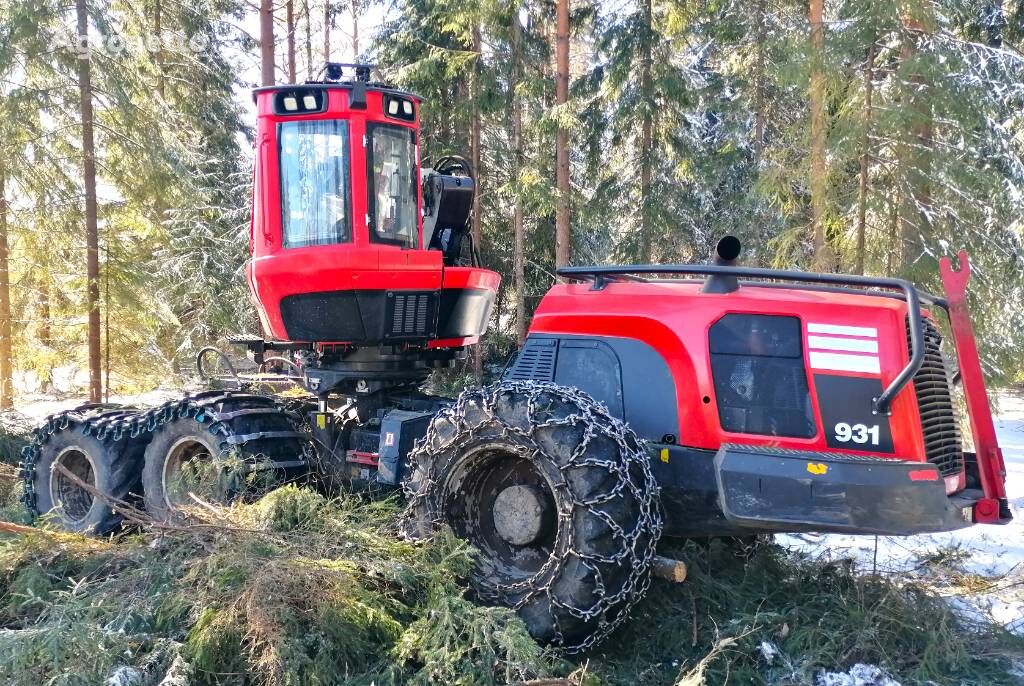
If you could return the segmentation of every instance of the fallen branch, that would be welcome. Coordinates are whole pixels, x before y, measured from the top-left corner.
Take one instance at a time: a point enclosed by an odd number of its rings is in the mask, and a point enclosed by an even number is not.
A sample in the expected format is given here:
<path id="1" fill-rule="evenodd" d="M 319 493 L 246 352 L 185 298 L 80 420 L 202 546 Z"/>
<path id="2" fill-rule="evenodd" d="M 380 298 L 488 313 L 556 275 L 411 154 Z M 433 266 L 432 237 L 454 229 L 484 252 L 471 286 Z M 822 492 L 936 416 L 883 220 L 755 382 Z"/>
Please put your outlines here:
<path id="1" fill-rule="evenodd" d="M 152 516 L 124 501 L 104 493 L 82 480 L 59 463 L 54 463 L 53 469 L 57 470 L 76 485 L 108 505 L 113 510 L 135 524 L 162 532 L 171 533 L 195 533 L 201 530 L 215 530 L 233 532 L 260 534 L 276 540 L 281 540 L 269 532 L 263 530 L 224 524 L 202 523 L 195 523 L 184 525 L 179 525 L 155 520 Z M 221 515 L 215 507 L 207 503 L 206 506 L 215 514 Z"/>
<path id="2" fill-rule="evenodd" d="M 85 482 L 59 462 L 54 462 L 52 469 L 60 473 L 75 485 L 106 504 L 115 512 L 140 525 L 147 525 L 162 526 L 148 514 L 124 501 L 102 492 L 91 485 Z"/>
<path id="3" fill-rule="evenodd" d="M 74 543 L 79 546 L 84 545 L 95 550 L 105 550 L 109 548 L 109 542 L 99 539 L 92 539 L 84 538 L 78 535 L 4 521 L 0 521 L 0 534 L 7 534 L 19 536 L 41 535 L 58 542 Z"/>
<path id="4" fill-rule="evenodd" d="M 22 535 L 28 535 L 45 531 L 35 527 L 17 524 L 0 520 L 0 532 Z"/>

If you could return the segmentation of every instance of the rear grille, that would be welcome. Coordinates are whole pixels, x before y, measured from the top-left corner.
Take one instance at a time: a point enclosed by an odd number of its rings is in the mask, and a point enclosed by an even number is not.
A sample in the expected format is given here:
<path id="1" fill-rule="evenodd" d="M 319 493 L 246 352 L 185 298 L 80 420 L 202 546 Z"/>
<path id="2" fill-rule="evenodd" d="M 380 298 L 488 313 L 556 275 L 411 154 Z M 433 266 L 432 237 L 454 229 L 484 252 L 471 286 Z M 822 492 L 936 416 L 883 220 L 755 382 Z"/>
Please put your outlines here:
<path id="1" fill-rule="evenodd" d="M 949 387 L 949 382 L 940 348 L 942 337 L 935 325 L 928 318 L 922 318 L 925 357 L 922 366 L 912 380 L 919 407 L 927 460 L 935 465 L 943 476 L 955 475 L 963 471 L 963 457 L 960 433 Z M 908 349 L 910 341 L 908 330 Z"/>
<path id="2" fill-rule="evenodd" d="M 432 335 L 436 308 L 436 294 L 432 292 L 389 292 L 389 312 L 388 329 L 385 335 L 389 338 L 416 337 L 428 337 Z"/>

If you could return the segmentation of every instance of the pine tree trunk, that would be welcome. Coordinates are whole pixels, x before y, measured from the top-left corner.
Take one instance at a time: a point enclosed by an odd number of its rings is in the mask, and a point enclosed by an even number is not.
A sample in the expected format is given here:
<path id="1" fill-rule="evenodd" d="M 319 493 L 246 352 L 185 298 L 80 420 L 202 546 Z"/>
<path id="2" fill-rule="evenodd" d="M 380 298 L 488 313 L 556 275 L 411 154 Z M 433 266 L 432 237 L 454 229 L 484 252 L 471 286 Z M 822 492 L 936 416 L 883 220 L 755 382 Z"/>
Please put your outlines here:
<path id="1" fill-rule="evenodd" d="M 332 17 L 331 6 L 331 0 L 324 0 L 323 29 L 323 58 L 325 63 L 331 61 L 331 51 L 330 38 Z"/>
<path id="2" fill-rule="evenodd" d="M 810 39 L 812 53 L 809 97 L 810 115 L 810 160 L 808 185 L 810 189 L 815 268 L 821 271 L 833 271 L 834 267 L 825 234 L 825 221 L 827 181 L 826 176 L 826 135 L 824 94 L 825 84 L 823 69 L 824 58 L 823 51 L 823 0 L 810 0 L 809 7 Z"/>
<path id="3" fill-rule="evenodd" d="M 567 265 L 570 260 L 570 172 L 568 142 L 568 131 L 563 127 L 559 126 L 556 137 L 556 186 L 558 193 L 556 213 L 555 268 Z M 557 0 L 556 19 L 556 106 L 566 105 L 568 99 L 569 73 L 569 0 Z"/>
<path id="4" fill-rule="evenodd" d="M 6 191 L 6 169 L 0 166 L 0 410 L 13 408 L 13 349 L 9 273 L 9 252 Z M 4 160 L 0 160 L 2 166 Z"/>
<path id="5" fill-rule="evenodd" d="M 651 0 L 643 0 L 643 19 L 644 35 L 642 39 L 640 72 L 641 106 L 640 158 L 639 162 L 640 172 L 640 200 L 639 204 L 640 248 L 639 259 L 641 263 L 650 263 L 652 259 L 652 248 L 649 205 L 652 200 L 650 196 L 651 192 L 652 166 L 653 113 L 654 107 L 652 88 L 652 62 L 651 43 L 654 39 L 652 21 L 652 7 Z"/>
<path id="6" fill-rule="evenodd" d="M 494 307 L 494 319 L 496 323 L 495 331 L 499 334 L 504 333 L 501 325 L 504 316 L 505 300 L 505 295 L 508 290 L 507 284 L 500 284 L 499 289 L 496 295 Z"/>
<path id="7" fill-rule="evenodd" d="M 352 21 L 352 47 L 353 61 L 358 63 L 359 59 L 360 50 L 359 39 L 359 13 L 358 0 L 351 0 L 350 6 Z"/>
<path id="8" fill-rule="evenodd" d="M 874 37 L 869 47 L 865 71 L 865 92 L 864 115 L 862 142 L 862 151 L 860 162 L 856 257 L 855 273 L 863 275 L 865 271 L 866 231 L 866 217 L 868 182 L 870 155 L 870 129 L 872 118 L 872 107 L 875 53 L 876 49 L 876 41 Z"/>
<path id="9" fill-rule="evenodd" d="M 313 79 L 312 34 L 312 22 L 310 6 L 310 0 L 303 0 L 303 9 L 305 17 L 305 33 L 304 40 L 306 60 L 306 79 Z"/>
<path id="10" fill-rule="evenodd" d="M 109 222 L 106 228 L 106 236 L 104 254 L 104 291 L 103 314 L 104 372 L 104 382 L 103 386 L 104 402 L 109 402 L 111 367 L 110 313 L 111 309 L 110 276 L 109 266 L 110 262 L 110 247 L 111 235 Z"/>
<path id="11" fill-rule="evenodd" d="M 273 0 L 260 0 L 260 39 L 261 61 L 261 86 L 272 86 L 275 82 L 275 46 L 273 18 Z"/>
<path id="12" fill-rule="evenodd" d="M 523 207 L 518 184 L 522 167 L 522 149 L 523 145 L 522 132 L 522 100 L 514 94 L 520 81 L 522 60 L 521 49 L 522 29 L 518 13 L 514 11 L 512 19 L 512 83 L 510 84 L 512 113 L 512 131 L 511 146 L 513 157 L 513 177 L 516 181 L 513 214 L 513 273 L 515 300 L 515 329 L 517 341 L 521 344 L 526 339 L 527 319 L 525 292 L 525 235 Z"/>
<path id="13" fill-rule="evenodd" d="M 479 23 L 473 25 L 472 38 L 472 49 L 476 56 L 471 75 L 471 101 L 472 113 L 470 127 L 470 146 L 471 162 L 476 178 L 476 190 L 473 197 L 471 228 L 472 243 L 475 250 L 480 251 L 482 244 L 482 220 L 480 199 L 483 183 L 483 173 L 481 161 L 481 117 L 479 104 L 481 95 L 480 90 L 480 66 L 482 58 L 482 43 Z M 482 344 L 473 347 L 472 358 L 474 374 L 479 381 L 483 378 L 484 349 Z"/>
<path id="14" fill-rule="evenodd" d="M 101 361 L 101 335 L 99 301 L 99 271 L 95 152 L 93 124 L 93 111 L 90 61 L 87 56 L 78 58 L 78 67 L 83 164 L 83 178 L 85 199 L 87 296 L 86 301 L 88 316 L 88 350 L 90 385 L 90 398 L 92 402 L 100 402 L 102 395 Z M 76 0 L 77 31 L 82 41 L 88 33 L 88 11 L 85 0 Z"/>
<path id="15" fill-rule="evenodd" d="M 927 241 L 931 231 L 929 216 L 932 202 L 930 184 L 932 136 L 932 119 L 927 94 L 927 84 L 922 74 L 915 69 L 907 77 L 905 92 L 912 119 L 911 125 L 901 146 L 899 168 L 904 171 L 909 191 L 905 196 L 901 207 L 899 236 L 900 248 L 899 263 L 902 274 L 915 261 L 921 251 L 921 245 Z M 906 17 L 904 21 L 904 36 L 901 48 L 901 59 L 904 64 L 911 63 L 918 55 L 918 41 L 923 32 L 923 24 L 915 17 Z"/>
<path id="16" fill-rule="evenodd" d="M 287 49 L 287 66 L 289 83 L 296 83 L 297 79 L 296 50 L 296 27 L 294 13 L 294 5 L 293 0 L 286 0 L 286 24 L 287 34 L 286 39 Z"/>

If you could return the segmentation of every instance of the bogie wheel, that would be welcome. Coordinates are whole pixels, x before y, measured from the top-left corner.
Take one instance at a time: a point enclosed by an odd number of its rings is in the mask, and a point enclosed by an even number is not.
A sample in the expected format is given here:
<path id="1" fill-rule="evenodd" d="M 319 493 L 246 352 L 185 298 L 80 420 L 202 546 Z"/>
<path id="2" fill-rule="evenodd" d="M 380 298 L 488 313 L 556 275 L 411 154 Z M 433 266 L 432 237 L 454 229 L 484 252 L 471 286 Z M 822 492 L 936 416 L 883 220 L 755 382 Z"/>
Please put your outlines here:
<path id="1" fill-rule="evenodd" d="M 650 470 L 649 456 L 633 431 L 582 391 L 548 383 L 516 381 L 464 392 L 452 406 L 441 411 L 432 421 L 423 440 L 411 452 L 405 488 L 409 501 L 405 526 L 412 537 L 428 536 L 438 524 L 447 524 L 458 535 L 469 540 L 480 551 L 473 586 L 482 600 L 515 608 L 534 637 L 574 653 L 593 646 L 627 618 L 628 612 L 648 588 L 651 563 L 661 530 L 656 483 Z"/>
<path id="2" fill-rule="evenodd" d="M 34 497 L 32 509 L 66 531 L 103 535 L 117 529 L 123 520 L 113 506 L 128 499 L 139 483 L 139 470 L 143 446 L 140 442 L 87 435 L 83 430 L 87 417 L 75 416 L 68 421 L 66 427 L 55 432 L 41 447 L 32 472 L 25 477 L 30 480 Z M 104 416 L 118 413 L 107 412 Z"/>
<path id="3" fill-rule="evenodd" d="M 145 451 L 142 481 L 146 510 L 158 521 L 183 522 L 188 519 L 186 511 L 197 506 L 195 495 L 203 501 L 227 503 L 245 494 L 247 490 L 297 476 L 305 472 L 311 448 L 306 437 L 297 430 L 295 418 L 278 407 L 270 398 L 240 393 L 212 392 L 195 400 L 203 409 L 172 420 L 157 427 Z"/>

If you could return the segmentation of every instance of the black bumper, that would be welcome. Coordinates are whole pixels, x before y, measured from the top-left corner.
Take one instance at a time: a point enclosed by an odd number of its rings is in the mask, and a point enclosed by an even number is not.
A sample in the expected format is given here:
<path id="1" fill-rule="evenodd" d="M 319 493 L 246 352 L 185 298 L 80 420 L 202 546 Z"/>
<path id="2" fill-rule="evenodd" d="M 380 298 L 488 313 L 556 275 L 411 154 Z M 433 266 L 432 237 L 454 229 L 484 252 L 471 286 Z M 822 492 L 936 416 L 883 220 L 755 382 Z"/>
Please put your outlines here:
<path id="1" fill-rule="evenodd" d="M 739 445 L 723 445 L 713 459 L 719 507 L 727 523 L 742 529 L 777 532 L 806 531 L 898 535 L 954 530 L 970 525 L 970 501 L 947 497 L 943 480 L 934 466 L 927 463 Z"/>

